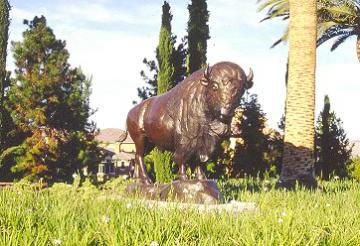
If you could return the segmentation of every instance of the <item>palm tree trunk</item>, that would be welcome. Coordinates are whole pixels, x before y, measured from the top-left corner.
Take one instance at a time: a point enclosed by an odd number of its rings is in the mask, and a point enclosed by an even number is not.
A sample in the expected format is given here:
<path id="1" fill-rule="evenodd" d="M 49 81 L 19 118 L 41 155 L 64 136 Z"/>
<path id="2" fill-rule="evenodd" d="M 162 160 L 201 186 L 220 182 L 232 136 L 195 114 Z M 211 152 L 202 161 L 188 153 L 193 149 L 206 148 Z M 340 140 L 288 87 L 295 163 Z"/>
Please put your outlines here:
<path id="1" fill-rule="evenodd" d="M 357 39 L 356 48 L 357 56 L 360 63 L 360 34 L 358 34 Z"/>
<path id="2" fill-rule="evenodd" d="M 316 42 L 316 25 L 317 21 L 316 12 L 316 0 L 305 0 L 301 1 L 295 0 L 289 0 L 290 8 L 289 56 L 289 75 L 287 89 L 285 131 L 283 161 L 280 182 L 280 186 L 285 187 L 294 187 L 297 182 L 308 187 L 312 187 L 316 186 L 314 167 L 314 125 L 315 91 Z"/>

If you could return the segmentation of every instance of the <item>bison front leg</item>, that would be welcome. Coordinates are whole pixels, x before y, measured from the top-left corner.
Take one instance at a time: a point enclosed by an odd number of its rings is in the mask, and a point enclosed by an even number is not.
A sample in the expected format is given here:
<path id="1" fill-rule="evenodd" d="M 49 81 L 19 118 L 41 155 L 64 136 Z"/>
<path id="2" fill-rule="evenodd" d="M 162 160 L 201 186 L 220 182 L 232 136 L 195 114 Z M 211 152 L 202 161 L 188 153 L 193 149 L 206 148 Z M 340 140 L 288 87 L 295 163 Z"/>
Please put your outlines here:
<path id="1" fill-rule="evenodd" d="M 196 179 L 202 181 L 202 180 L 206 180 L 207 179 L 205 174 L 201 166 L 201 164 L 197 166 L 195 170 L 195 175 Z"/>
<path id="2" fill-rule="evenodd" d="M 183 155 L 182 155 L 181 151 L 176 151 L 174 154 L 173 161 L 177 164 L 179 169 L 178 170 L 178 179 L 183 181 L 188 179 L 186 173 L 186 166 Z"/>
<path id="3" fill-rule="evenodd" d="M 179 166 L 179 172 L 178 170 L 179 180 L 182 180 L 183 181 L 188 179 L 186 173 L 186 167 L 185 163 L 181 163 Z"/>

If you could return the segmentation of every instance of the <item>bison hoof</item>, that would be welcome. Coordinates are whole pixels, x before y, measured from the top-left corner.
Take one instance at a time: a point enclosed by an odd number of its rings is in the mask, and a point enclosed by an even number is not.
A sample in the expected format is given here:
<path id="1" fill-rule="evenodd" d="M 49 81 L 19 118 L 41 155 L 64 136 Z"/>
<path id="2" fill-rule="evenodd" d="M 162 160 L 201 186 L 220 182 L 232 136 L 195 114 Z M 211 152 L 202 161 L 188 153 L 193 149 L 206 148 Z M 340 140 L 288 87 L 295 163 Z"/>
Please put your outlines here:
<path id="1" fill-rule="evenodd" d="M 148 185 L 152 184 L 152 181 L 148 178 L 140 178 L 136 181 L 139 183 L 144 185 Z"/>
<path id="2" fill-rule="evenodd" d="M 207 180 L 206 176 L 202 174 L 198 175 L 196 175 L 196 179 L 200 181 L 202 181 Z"/>

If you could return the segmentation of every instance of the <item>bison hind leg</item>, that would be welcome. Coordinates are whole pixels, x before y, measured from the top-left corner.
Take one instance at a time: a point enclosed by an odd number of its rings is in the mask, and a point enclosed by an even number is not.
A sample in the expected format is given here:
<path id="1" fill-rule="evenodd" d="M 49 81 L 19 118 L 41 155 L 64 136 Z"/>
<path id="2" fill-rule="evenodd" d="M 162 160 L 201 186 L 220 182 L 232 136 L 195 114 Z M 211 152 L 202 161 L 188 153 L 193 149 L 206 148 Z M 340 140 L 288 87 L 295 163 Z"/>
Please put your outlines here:
<path id="1" fill-rule="evenodd" d="M 144 162 L 144 157 L 145 153 L 149 150 L 149 144 L 143 134 L 138 134 L 134 136 L 132 136 L 136 148 L 135 161 L 135 171 L 134 175 L 137 180 L 141 183 L 148 185 L 152 183 L 152 182 L 147 173 Z"/>

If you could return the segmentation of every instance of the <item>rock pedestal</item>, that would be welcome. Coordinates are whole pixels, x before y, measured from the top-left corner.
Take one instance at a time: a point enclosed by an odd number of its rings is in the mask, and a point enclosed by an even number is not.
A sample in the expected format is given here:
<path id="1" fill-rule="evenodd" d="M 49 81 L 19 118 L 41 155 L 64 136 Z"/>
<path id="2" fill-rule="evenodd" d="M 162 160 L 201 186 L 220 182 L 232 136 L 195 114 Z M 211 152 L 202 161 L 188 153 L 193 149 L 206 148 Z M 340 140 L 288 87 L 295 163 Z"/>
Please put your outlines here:
<path id="1" fill-rule="evenodd" d="M 169 201 L 174 201 L 186 203 L 213 204 L 217 204 L 221 202 L 222 196 L 214 180 L 190 180 L 182 181 L 178 180 L 168 184 L 153 184 L 147 185 L 139 183 L 135 183 L 130 185 L 125 189 L 128 194 L 138 195 L 137 196 L 152 200 Z"/>

